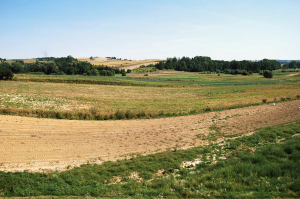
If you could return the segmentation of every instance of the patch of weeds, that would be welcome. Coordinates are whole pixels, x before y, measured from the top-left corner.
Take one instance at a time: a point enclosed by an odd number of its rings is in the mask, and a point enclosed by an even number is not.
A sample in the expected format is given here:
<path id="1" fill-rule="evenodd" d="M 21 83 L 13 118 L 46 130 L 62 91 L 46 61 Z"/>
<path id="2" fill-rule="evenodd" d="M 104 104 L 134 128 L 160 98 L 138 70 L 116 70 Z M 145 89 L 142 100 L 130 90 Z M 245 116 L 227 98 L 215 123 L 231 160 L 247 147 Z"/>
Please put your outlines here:
<path id="1" fill-rule="evenodd" d="M 210 107 L 206 107 L 204 110 L 204 112 L 210 112 L 211 110 L 211 108 Z"/>
<path id="2" fill-rule="evenodd" d="M 231 149 L 235 150 L 236 149 L 240 146 L 241 142 L 238 140 L 230 140 L 228 141 L 227 141 L 225 145 L 226 147 L 226 149 Z"/>

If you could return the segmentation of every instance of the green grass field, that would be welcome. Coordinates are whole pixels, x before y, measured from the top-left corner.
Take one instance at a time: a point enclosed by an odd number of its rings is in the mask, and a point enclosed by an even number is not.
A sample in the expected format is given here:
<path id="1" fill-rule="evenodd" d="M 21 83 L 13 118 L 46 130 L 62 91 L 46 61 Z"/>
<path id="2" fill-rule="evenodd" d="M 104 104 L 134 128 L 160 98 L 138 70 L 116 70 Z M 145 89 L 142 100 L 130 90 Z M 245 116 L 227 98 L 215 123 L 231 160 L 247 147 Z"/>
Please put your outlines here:
<path id="1" fill-rule="evenodd" d="M 25 115 L 41 117 L 76 119 L 122 119 L 160 117 L 182 115 L 206 112 L 207 111 L 220 110 L 261 104 L 264 98 L 267 102 L 277 102 L 296 99 L 300 98 L 300 75 L 288 76 L 295 73 L 283 73 L 277 72 L 274 78 L 270 79 L 263 78 L 261 75 L 255 74 L 251 76 L 206 74 L 172 71 L 158 71 L 147 76 L 137 73 L 130 73 L 125 77 L 118 75 L 110 77 L 68 76 L 26 75 L 16 75 L 14 81 L 1 81 L 0 86 L 0 112 L 4 114 Z"/>
<path id="2" fill-rule="evenodd" d="M 101 165 L 90 163 L 61 172 L 34 173 L 24 172 L 0 172 L 0 195 L 6 197 L 43 196 L 50 197 L 57 196 L 64 197 L 69 196 L 123 198 L 127 197 L 140 198 L 156 198 L 160 197 L 175 198 L 270 198 L 286 197 L 291 198 L 300 197 L 300 129 L 300 121 L 297 121 L 261 129 L 252 135 L 240 137 L 235 139 L 226 138 L 222 144 L 217 144 L 185 150 L 170 151 L 144 156 L 139 156 L 115 162 L 106 162 Z M 183 168 L 183 161 L 189 161 L 194 162 L 198 159 L 198 163 Z"/>

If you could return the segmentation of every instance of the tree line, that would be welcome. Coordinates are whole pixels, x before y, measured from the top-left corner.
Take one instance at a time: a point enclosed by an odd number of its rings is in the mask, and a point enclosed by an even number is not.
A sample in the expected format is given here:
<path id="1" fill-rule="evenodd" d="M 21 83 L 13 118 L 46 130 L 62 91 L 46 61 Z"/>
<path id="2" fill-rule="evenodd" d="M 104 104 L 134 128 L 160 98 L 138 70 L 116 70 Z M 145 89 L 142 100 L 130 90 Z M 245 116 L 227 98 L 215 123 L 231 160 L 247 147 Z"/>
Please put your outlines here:
<path id="1" fill-rule="evenodd" d="M 113 76 L 116 74 L 121 74 L 126 77 L 126 72 L 124 69 L 114 68 L 102 65 L 96 66 L 86 61 L 79 61 L 71 56 L 55 58 L 52 57 L 48 58 L 42 58 L 48 61 L 38 61 L 42 59 L 40 59 L 33 63 L 25 63 L 21 60 L 17 60 L 10 64 L 6 62 L 2 62 L 0 65 L 0 68 L 10 69 L 14 73 L 43 73 L 48 75 L 53 74 L 62 75 L 66 74 L 67 75 L 74 75 L 78 74 L 80 75 L 84 75 L 99 76 L 97 75 L 106 76 Z"/>
<path id="2" fill-rule="evenodd" d="M 264 59 L 260 61 L 254 62 L 245 60 L 241 61 L 235 61 L 237 60 L 229 61 L 217 60 L 213 60 L 209 57 L 201 56 L 197 56 L 193 58 L 185 57 L 179 58 L 173 57 L 175 58 L 169 58 L 165 61 L 161 61 L 153 66 L 157 67 L 156 68 L 161 70 L 166 69 L 173 69 L 179 71 L 202 72 L 206 71 L 215 72 L 222 72 L 236 74 L 240 74 L 245 71 L 250 73 L 254 72 L 257 73 L 262 70 L 270 70 L 270 71 L 282 68 L 280 62 L 273 60 Z"/>
<path id="3" fill-rule="evenodd" d="M 282 68 L 287 69 L 293 69 L 300 68 L 300 62 L 299 62 L 295 60 L 292 61 L 283 65 Z"/>

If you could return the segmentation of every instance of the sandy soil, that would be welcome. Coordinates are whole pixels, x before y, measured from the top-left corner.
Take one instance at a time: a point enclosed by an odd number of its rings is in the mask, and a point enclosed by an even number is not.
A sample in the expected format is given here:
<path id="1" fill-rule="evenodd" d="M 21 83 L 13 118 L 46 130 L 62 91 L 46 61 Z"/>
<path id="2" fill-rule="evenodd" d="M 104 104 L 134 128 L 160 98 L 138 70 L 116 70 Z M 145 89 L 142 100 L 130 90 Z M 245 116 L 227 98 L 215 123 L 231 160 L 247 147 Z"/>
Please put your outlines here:
<path id="1" fill-rule="evenodd" d="M 120 67 L 120 69 L 127 69 L 125 70 L 130 69 L 134 69 L 138 68 L 143 65 L 147 66 L 145 65 L 155 64 L 159 62 L 147 62 L 147 63 L 132 65 L 130 66 Z"/>
<path id="2" fill-rule="evenodd" d="M 251 132 L 258 128 L 270 126 L 277 124 L 300 119 L 300 100 L 282 103 L 278 103 L 275 107 L 271 104 L 202 114 L 170 118 L 139 120 L 105 121 L 78 121 L 64 120 L 42 119 L 13 116 L 6 116 L 0 115 L 0 170 L 7 171 L 20 171 L 24 170 L 39 171 L 50 169 L 64 170 L 68 165 L 75 166 L 89 162 L 101 163 L 102 161 L 113 160 L 120 158 L 124 158 L 126 154 L 137 153 L 147 154 L 165 150 L 171 147 L 188 148 L 201 145 L 208 144 L 207 142 L 197 138 L 196 134 L 206 134 L 210 133 L 209 127 L 214 123 L 218 126 L 224 126 L 221 131 L 225 134 L 232 134 L 244 132 Z"/>

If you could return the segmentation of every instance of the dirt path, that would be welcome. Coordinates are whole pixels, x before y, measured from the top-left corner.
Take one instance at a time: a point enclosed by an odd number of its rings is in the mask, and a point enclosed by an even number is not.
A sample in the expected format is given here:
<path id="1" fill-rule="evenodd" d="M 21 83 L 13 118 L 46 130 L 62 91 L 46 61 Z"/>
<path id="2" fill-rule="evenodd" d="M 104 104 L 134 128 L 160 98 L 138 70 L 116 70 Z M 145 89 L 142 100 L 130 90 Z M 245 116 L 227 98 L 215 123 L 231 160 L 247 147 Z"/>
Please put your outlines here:
<path id="1" fill-rule="evenodd" d="M 288 77 L 299 75 L 300 73 L 296 73 L 294 74 L 284 75 Z"/>
<path id="2" fill-rule="evenodd" d="M 153 65 L 159 62 L 148 62 L 150 63 L 146 63 L 134 65 L 128 66 L 120 67 L 120 69 L 125 69 L 125 70 L 129 69 L 133 69 L 138 68 L 143 65 L 146 65 L 144 66 L 148 65 L 153 64 Z"/>
<path id="3" fill-rule="evenodd" d="M 195 136 L 198 134 L 206 134 L 210 133 L 209 127 L 215 122 L 217 126 L 224 126 L 221 131 L 227 134 L 231 134 L 243 132 L 252 131 L 258 128 L 270 126 L 277 124 L 300 119 L 300 100 L 276 104 L 276 106 L 269 104 L 258 106 L 188 116 L 158 119 L 138 120 L 106 121 L 78 121 L 64 120 L 42 119 L 13 116 L 6 116 L 0 115 L 0 170 L 7 171 L 16 171 L 29 169 L 33 171 L 40 171 L 43 169 L 53 169 L 64 170 L 68 165 L 77 166 L 88 161 L 98 163 L 108 160 L 113 160 L 125 154 L 136 153 L 151 153 L 173 147 L 187 148 L 200 145 L 208 144 Z"/>

